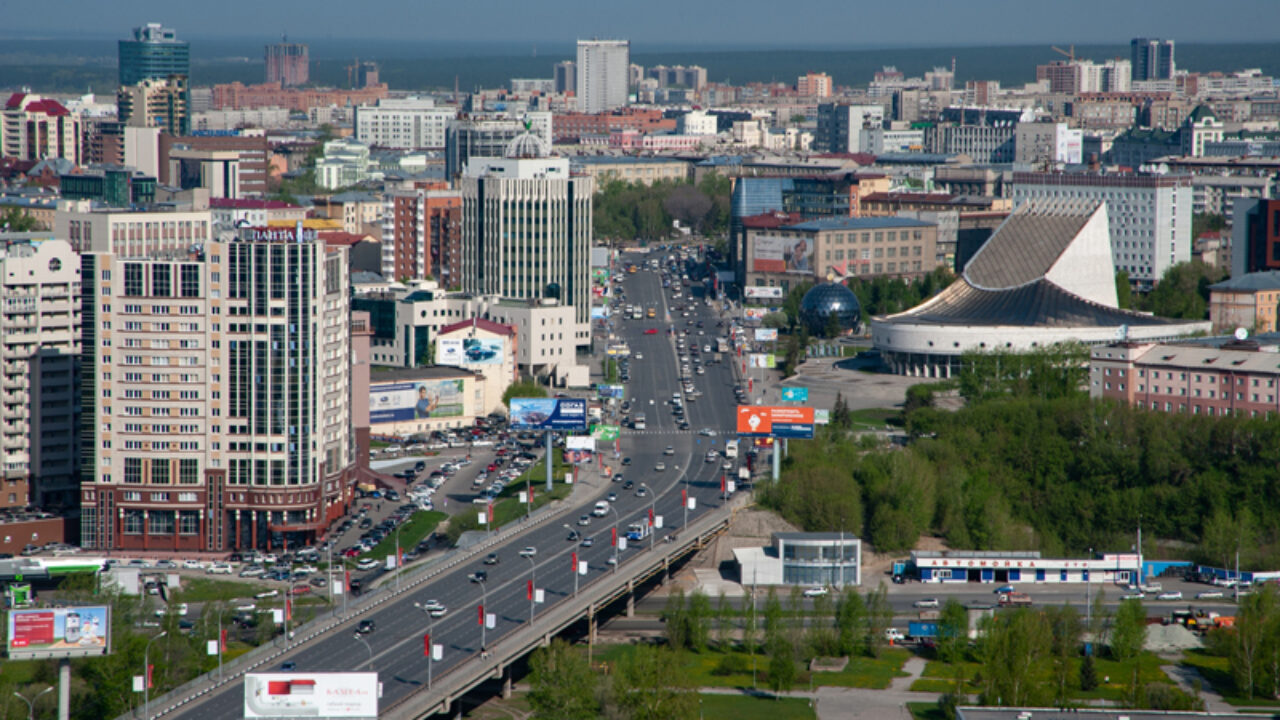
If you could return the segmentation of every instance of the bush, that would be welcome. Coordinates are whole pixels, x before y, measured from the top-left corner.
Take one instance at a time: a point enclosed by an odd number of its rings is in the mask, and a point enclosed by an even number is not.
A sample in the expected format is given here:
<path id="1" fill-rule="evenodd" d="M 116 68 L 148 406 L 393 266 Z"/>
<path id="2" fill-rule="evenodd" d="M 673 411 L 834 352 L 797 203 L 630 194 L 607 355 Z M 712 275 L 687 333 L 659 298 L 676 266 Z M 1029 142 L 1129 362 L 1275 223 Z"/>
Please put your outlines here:
<path id="1" fill-rule="evenodd" d="M 725 676 L 749 673 L 751 670 L 751 666 L 746 656 L 738 653 L 731 652 L 725 654 L 713 669 L 712 674 L 716 676 Z"/>
<path id="2" fill-rule="evenodd" d="M 1162 683 L 1149 683 L 1144 687 L 1145 703 L 1146 708 L 1164 711 L 1204 711 L 1204 701 L 1187 693 L 1176 687 Z"/>

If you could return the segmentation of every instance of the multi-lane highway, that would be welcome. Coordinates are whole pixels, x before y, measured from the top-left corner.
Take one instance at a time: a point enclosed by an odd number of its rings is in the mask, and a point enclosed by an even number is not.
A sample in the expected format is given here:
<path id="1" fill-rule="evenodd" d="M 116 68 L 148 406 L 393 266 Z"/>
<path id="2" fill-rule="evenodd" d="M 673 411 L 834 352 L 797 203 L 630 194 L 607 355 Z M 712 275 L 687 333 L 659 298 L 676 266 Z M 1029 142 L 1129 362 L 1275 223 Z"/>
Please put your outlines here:
<path id="1" fill-rule="evenodd" d="M 573 495 L 576 506 L 554 522 L 542 523 L 394 599 L 255 671 L 276 671 L 281 660 L 293 661 L 298 671 L 376 671 L 383 686 L 382 705 L 390 705 L 424 688 L 429 664 L 423 653 L 423 634 L 430 631 L 433 643 L 443 645 L 443 659 L 432 664 L 432 673 L 437 679 L 454 667 L 481 654 L 482 630 L 477 618 L 480 605 L 496 616 L 496 626 L 483 631 L 483 641 L 490 647 L 531 620 L 526 583 L 534 572 L 536 588 L 545 589 L 545 602 L 534 610 L 543 613 L 574 591 L 571 552 L 588 563 L 590 573 L 577 579 L 582 588 L 614 570 L 608 561 L 616 553 L 610 541 L 615 522 L 621 535 L 629 523 L 646 521 L 651 507 L 665 522 L 658 534 L 679 533 L 684 518 L 681 489 L 696 499 L 696 509 L 687 513 L 690 521 L 721 505 L 721 465 L 702 460 L 709 447 L 722 447 L 735 415 L 733 363 L 710 364 L 694 383 L 705 394 L 686 406 L 690 431 L 679 431 L 669 404 L 673 393 L 682 389 L 674 335 L 690 327 L 689 342 L 715 343 L 717 319 L 703 302 L 684 299 L 691 316 L 687 319 L 671 310 L 671 291 L 663 292 L 660 274 L 642 272 L 627 275 L 624 285 L 628 303 L 655 309 L 655 319 L 615 320 L 614 333 L 629 343 L 633 355 L 627 392 L 634 411 L 647 414 L 647 429 L 622 435 L 622 455 L 632 459 L 629 467 L 617 467 L 634 486 L 631 490 L 600 476 Z M 243 684 L 236 680 L 163 716 L 206 719 L 242 717 Z M 590 526 L 580 527 L 575 522 L 610 491 L 618 497 L 607 517 L 592 517 Z M 444 617 L 434 619 L 416 606 L 433 599 L 448 608 Z M 592 548 L 568 540 L 563 523 L 595 539 Z M 644 540 L 618 553 L 622 565 L 649 546 Z M 372 620 L 376 628 L 359 639 L 354 636 L 355 624 L 362 620 Z M 468 577 L 479 570 L 489 573 L 485 583 L 470 582 Z M 525 546 L 537 549 L 531 561 L 518 554 Z M 482 564 L 488 551 L 498 554 L 497 565 Z M 717 430 L 715 438 L 696 435 L 700 427 Z M 646 498 L 635 495 L 642 482 L 652 491 Z M 703 321 L 705 335 L 699 336 L 690 321 Z M 151 713 L 160 713 L 168 703 L 152 703 Z M 675 454 L 664 454 L 669 445 Z"/>

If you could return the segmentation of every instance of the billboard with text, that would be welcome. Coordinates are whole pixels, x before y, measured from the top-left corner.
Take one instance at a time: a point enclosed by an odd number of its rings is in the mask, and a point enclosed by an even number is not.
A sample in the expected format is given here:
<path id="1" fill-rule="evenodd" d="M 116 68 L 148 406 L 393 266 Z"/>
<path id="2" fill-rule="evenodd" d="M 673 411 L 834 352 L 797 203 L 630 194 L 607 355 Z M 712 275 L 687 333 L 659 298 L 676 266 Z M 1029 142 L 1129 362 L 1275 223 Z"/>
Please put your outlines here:
<path id="1" fill-rule="evenodd" d="M 760 406 L 738 405 L 736 429 L 739 435 L 757 437 L 812 438 L 814 430 L 814 409 L 810 407 L 784 406 Z"/>
<path id="2" fill-rule="evenodd" d="M 417 419 L 462 417 L 464 410 L 464 381 L 460 379 L 445 379 L 390 383 L 375 383 L 370 386 L 370 422 L 374 424 L 407 421 Z"/>
<path id="3" fill-rule="evenodd" d="M 286 673 L 251 673 L 244 676 L 244 718 L 295 718 L 299 717 L 348 718 L 376 718 L 378 714 L 378 675 L 371 672 L 319 673 L 290 672 Z"/>
<path id="4" fill-rule="evenodd" d="M 446 338 L 437 341 L 437 353 L 436 364 L 453 366 L 472 365 L 487 365 L 502 364 L 505 358 L 505 342 L 503 338 Z"/>
<path id="5" fill-rule="evenodd" d="M 772 342 L 778 340 L 778 330 L 775 328 L 756 328 L 754 332 L 754 339 L 758 342 Z"/>
<path id="6" fill-rule="evenodd" d="M 812 239 L 762 235 L 755 238 L 753 244 L 753 255 L 752 272 L 762 272 L 813 274 L 813 243 Z"/>
<path id="7" fill-rule="evenodd" d="M 743 296 L 748 299 L 779 299 L 783 298 L 783 291 L 781 287 L 748 286 L 743 288 Z"/>
<path id="8" fill-rule="evenodd" d="M 9 659 L 39 659 L 99 656 L 108 654 L 110 647 L 110 608 L 105 605 L 45 609 L 11 610 L 8 618 L 7 649 Z"/>
<path id="9" fill-rule="evenodd" d="M 511 428 L 519 430 L 585 430 L 587 426 L 587 403 L 585 399 L 569 398 L 560 399 L 550 398 L 511 398 L 509 415 Z"/>

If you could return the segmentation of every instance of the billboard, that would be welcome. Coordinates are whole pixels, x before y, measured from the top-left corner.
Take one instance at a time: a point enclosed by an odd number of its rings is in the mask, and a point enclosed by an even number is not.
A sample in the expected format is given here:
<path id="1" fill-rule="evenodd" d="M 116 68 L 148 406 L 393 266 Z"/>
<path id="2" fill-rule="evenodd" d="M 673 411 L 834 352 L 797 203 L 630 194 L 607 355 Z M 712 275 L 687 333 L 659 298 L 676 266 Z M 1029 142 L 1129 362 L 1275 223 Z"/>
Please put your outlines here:
<path id="1" fill-rule="evenodd" d="M 84 606 L 48 609 L 11 610 L 9 614 L 7 651 L 10 659 L 36 659 L 99 656 L 108 654 L 110 647 L 110 610 L 108 606 Z"/>
<path id="2" fill-rule="evenodd" d="M 814 414 L 814 418 L 815 424 L 830 424 L 830 410 L 826 409 L 815 409 Z"/>
<path id="3" fill-rule="evenodd" d="M 611 385 L 601 384 L 597 386 L 598 397 L 601 399 L 624 399 L 625 395 L 625 386 L 621 385 Z"/>
<path id="4" fill-rule="evenodd" d="M 378 714 L 378 679 L 375 672 L 326 673 L 290 673 L 251 673 L 245 675 L 244 718 L 282 718 L 305 717 L 345 718 L 376 718 Z"/>
<path id="5" fill-rule="evenodd" d="M 608 285 L 610 278 L 610 270 L 606 267 L 593 267 L 591 271 L 593 282 L 603 285 Z"/>
<path id="6" fill-rule="evenodd" d="M 757 328 L 754 332 L 754 339 L 758 342 L 762 342 L 777 341 L 778 337 L 778 330 L 775 328 Z"/>
<path id="7" fill-rule="evenodd" d="M 569 450 L 578 450 L 595 451 L 595 437 L 589 435 L 587 436 L 571 436 L 565 439 L 565 448 Z"/>
<path id="8" fill-rule="evenodd" d="M 592 425 L 591 430 L 592 435 L 597 441 L 604 442 L 612 442 L 618 439 L 620 432 L 619 426 L 615 425 Z"/>
<path id="9" fill-rule="evenodd" d="M 591 306 L 590 313 L 590 319 L 595 320 L 603 320 L 609 318 L 609 307 L 604 305 Z"/>
<path id="10" fill-rule="evenodd" d="M 436 364 L 453 366 L 472 365 L 493 365 L 502 364 L 505 358 L 504 338 L 450 338 L 438 340 Z"/>
<path id="11" fill-rule="evenodd" d="M 737 431 L 740 435 L 756 437 L 812 438 L 814 430 L 814 409 L 810 407 L 782 406 L 759 406 L 739 405 L 737 415 Z"/>
<path id="12" fill-rule="evenodd" d="M 371 385 L 370 400 L 370 422 L 374 424 L 407 421 L 416 419 L 461 417 L 464 413 L 464 381 L 460 379 L 447 379 L 389 383 L 378 383 Z"/>
<path id="13" fill-rule="evenodd" d="M 594 463 L 594 451 L 585 449 L 565 449 L 562 454 L 563 463 L 574 465 L 579 465 Z"/>
<path id="14" fill-rule="evenodd" d="M 770 353 L 752 353 L 748 355 L 748 366 L 751 368 L 763 368 L 772 369 L 776 367 L 776 359 L 774 354 Z"/>
<path id="15" fill-rule="evenodd" d="M 511 428 L 519 430 L 585 430 L 587 426 L 587 404 L 585 399 L 567 398 L 563 399 L 547 398 L 511 398 L 509 414 Z"/>
<path id="16" fill-rule="evenodd" d="M 743 297 L 749 299 L 781 299 L 783 296 L 783 291 L 781 287 L 748 286 L 743 288 Z"/>
<path id="17" fill-rule="evenodd" d="M 809 391 L 807 387 L 783 387 L 781 390 L 781 399 L 785 402 L 792 402 L 803 403 L 808 402 Z"/>
<path id="18" fill-rule="evenodd" d="M 813 274 L 813 240 L 805 238 L 793 238 L 763 235 L 755 238 L 753 245 L 753 255 L 752 272 L 762 272 Z"/>

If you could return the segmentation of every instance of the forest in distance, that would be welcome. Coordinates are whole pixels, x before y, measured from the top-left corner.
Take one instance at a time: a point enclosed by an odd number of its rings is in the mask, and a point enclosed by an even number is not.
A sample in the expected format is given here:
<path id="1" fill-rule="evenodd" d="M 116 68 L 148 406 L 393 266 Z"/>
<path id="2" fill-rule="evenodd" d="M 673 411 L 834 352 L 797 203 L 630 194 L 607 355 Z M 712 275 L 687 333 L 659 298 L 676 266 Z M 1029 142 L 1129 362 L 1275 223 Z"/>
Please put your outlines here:
<path id="1" fill-rule="evenodd" d="M 869 439 L 851 440 L 849 415 L 839 398 L 830 424 L 811 441 L 792 441 L 780 483 L 763 487 L 762 502 L 805 530 L 858 532 L 880 552 L 906 552 L 924 535 L 940 536 L 953 548 L 971 550 L 1038 550 L 1050 556 L 1082 556 L 1091 548 L 1096 552 L 1130 551 L 1141 523 L 1146 556 L 1195 560 L 1220 566 L 1233 564 L 1238 549 L 1242 569 L 1280 568 L 1280 422 L 1276 419 L 1168 414 L 1090 398 L 1084 390 L 1087 350 L 1079 347 L 1031 354 L 970 354 L 955 387 L 966 402 L 958 412 L 933 407 L 934 386 L 917 386 L 909 393 L 902 421 L 910 440 L 906 447 L 882 447 Z"/>

